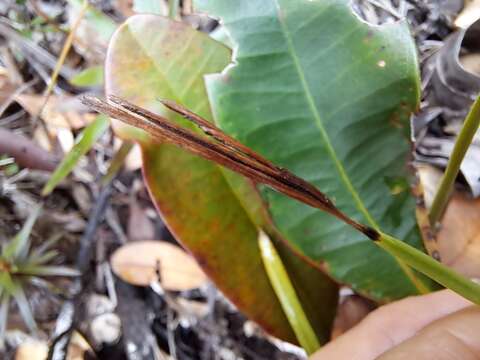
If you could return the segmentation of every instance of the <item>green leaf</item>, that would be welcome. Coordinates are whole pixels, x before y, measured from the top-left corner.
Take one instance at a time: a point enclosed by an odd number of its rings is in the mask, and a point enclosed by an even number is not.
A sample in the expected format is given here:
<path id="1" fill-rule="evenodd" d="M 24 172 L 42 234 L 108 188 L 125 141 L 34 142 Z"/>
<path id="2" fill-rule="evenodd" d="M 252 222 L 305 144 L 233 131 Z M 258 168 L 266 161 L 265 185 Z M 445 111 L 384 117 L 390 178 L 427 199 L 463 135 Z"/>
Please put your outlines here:
<path id="1" fill-rule="evenodd" d="M 407 177 L 406 163 L 410 149 L 408 116 L 419 104 L 419 78 L 414 44 L 405 22 L 380 26 L 370 26 L 352 13 L 347 0 L 318 0 L 299 2 L 283 0 L 248 1 L 221 0 L 197 1 L 201 9 L 220 19 L 236 45 L 234 64 L 221 74 L 209 76 L 206 81 L 215 119 L 222 129 L 256 151 L 314 184 L 333 199 L 338 207 L 350 216 L 397 237 L 422 250 L 422 246 L 415 218 L 415 202 L 407 189 L 400 193 L 390 191 L 388 179 Z M 331 216 L 268 189 L 262 189 L 273 219 L 283 235 L 297 250 L 322 266 L 337 280 L 374 299 L 386 301 L 417 293 L 430 287 L 432 282 L 412 271 L 364 237 Z"/>
<path id="2" fill-rule="evenodd" d="M 73 85 L 81 87 L 88 87 L 101 86 L 104 81 L 104 70 L 103 66 L 94 66 L 87 68 L 78 73 L 68 81 Z"/>
<path id="3" fill-rule="evenodd" d="M 6 260 L 13 263 L 17 261 L 20 261 L 25 259 L 28 253 L 30 244 L 30 235 L 36 220 L 39 215 L 41 210 L 41 206 L 39 205 L 33 208 L 33 210 L 24 224 L 22 228 L 18 234 L 2 249 L 2 257 Z"/>
<path id="4" fill-rule="evenodd" d="M 81 157 L 86 154 L 100 137 L 105 133 L 109 126 L 109 121 L 107 117 L 103 115 L 98 115 L 94 121 L 87 126 L 84 130 L 77 138 L 74 146 L 58 166 L 47 183 L 42 190 L 42 195 L 45 196 L 52 192 L 55 187 L 72 171 Z"/>
<path id="5" fill-rule="evenodd" d="M 260 324 L 268 331 L 286 340 L 295 341 L 294 335 L 270 284 L 262 263 L 257 243 L 257 222 L 251 217 L 258 207 L 258 203 L 250 203 L 248 213 L 229 184 L 237 182 L 236 192 L 248 191 L 243 179 L 215 165 L 168 144 L 151 144 L 145 133 L 121 124 L 114 124 L 116 132 L 126 138 L 140 140 L 142 144 L 145 177 L 153 200 L 162 216 L 175 236 L 194 256 L 205 271 L 229 299 L 247 315 Z M 187 25 L 156 16 L 144 15 L 133 17 L 120 27 L 112 39 L 108 52 L 106 68 L 106 82 L 107 92 L 127 99 L 141 106 L 179 121 L 183 121 L 167 110 L 156 100 L 160 97 L 172 99 L 184 104 L 207 118 L 211 118 L 202 75 L 222 70 L 230 59 L 230 50 Z M 300 281 L 301 295 L 315 302 L 314 327 L 322 341 L 327 339 L 337 300 L 337 287 L 320 272 L 301 263 L 295 263 L 290 252 L 285 251 L 285 257 L 296 266 L 295 280 L 299 279 L 299 274 L 307 276 Z M 326 306 L 317 307 L 320 302 Z"/>

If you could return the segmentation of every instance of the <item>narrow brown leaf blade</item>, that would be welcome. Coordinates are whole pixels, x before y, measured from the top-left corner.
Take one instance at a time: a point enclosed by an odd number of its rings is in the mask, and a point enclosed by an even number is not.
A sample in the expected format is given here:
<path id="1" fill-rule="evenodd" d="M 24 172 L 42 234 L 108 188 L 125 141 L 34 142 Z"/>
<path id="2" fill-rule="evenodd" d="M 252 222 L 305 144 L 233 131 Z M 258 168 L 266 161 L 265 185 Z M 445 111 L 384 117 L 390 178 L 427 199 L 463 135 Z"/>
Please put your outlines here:
<path id="1" fill-rule="evenodd" d="M 376 230 L 355 221 L 336 208 L 332 201 L 314 186 L 306 181 L 296 176 L 287 170 L 276 166 L 256 153 L 242 145 L 238 148 L 238 142 L 211 124 L 205 125 L 207 121 L 176 104 L 168 102 L 170 108 L 189 118 L 199 126 L 201 130 L 207 129 L 207 135 L 211 135 L 212 130 L 216 136 L 204 137 L 197 134 L 174 123 L 159 115 L 139 107 L 127 101 L 111 95 L 108 102 L 88 95 L 82 99 L 84 104 L 99 112 L 103 113 L 128 124 L 142 129 L 151 135 L 153 139 L 170 142 L 204 158 L 217 163 L 243 175 L 258 183 L 263 183 L 286 195 L 313 207 L 323 210 L 338 218 L 374 240 L 378 239 L 379 234 Z"/>

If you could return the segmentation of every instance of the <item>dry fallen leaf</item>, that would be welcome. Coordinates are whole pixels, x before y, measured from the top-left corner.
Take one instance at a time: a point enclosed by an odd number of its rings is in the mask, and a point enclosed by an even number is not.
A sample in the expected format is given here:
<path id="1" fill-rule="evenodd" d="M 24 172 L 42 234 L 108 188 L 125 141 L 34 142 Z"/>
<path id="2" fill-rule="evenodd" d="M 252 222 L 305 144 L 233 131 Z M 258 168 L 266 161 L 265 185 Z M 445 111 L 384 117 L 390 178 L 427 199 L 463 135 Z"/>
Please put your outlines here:
<path id="1" fill-rule="evenodd" d="M 47 358 L 49 348 L 47 343 L 42 341 L 35 341 L 27 341 L 21 344 L 17 349 L 15 355 L 15 360 L 43 360 Z M 81 360 L 92 357 L 93 352 L 88 343 L 77 331 L 74 331 L 68 349 L 66 360 Z M 91 354 L 86 355 L 87 351 Z"/>
<path id="2" fill-rule="evenodd" d="M 6 68 L 0 66 L 0 107 L 3 107 L 3 104 L 8 100 L 12 93 L 16 90 L 17 86 L 10 81 Z"/>
<path id="3" fill-rule="evenodd" d="M 442 262 L 468 277 L 476 278 L 480 278 L 480 199 L 472 199 L 460 193 L 456 193 L 452 196 L 442 221 L 442 224 L 437 236 L 438 248 Z"/>
<path id="4" fill-rule="evenodd" d="M 451 198 L 441 221 L 441 225 L 435 237 L 426 233 L 426 229 L 421 226 L 424 239 L 428 240 L 425 244 L 430 254 L 437 258 L 440 258 L 441 262 L 468 277 L 476 278 L 480 278 L 480 198 L 474 199 L 468 195 L 459 191 L 455 191 Z M 421 183 L 424 190 L 424 198 L 427 209 L 429 208 L 432 202 L 442 175 L 441 171 L 430 166 L 422 166 L 416 169 L 420 176 Z M 432 251 L 437 251 L 439 254 L 433 254 Z"/>
<path id="5" fill-rule="evenodd" d="M 153 241 L 137 241 L 128 243 L 115 251 L 110 260 L 114 273 L 126 282 L 134 285 L 147 286 L 152 282 L 157 281 L 157 275 L 156 270 L 159 269 L 161 285 L 165 290 L 180 291 L 200 287 L 206 280 L 206 276 L 192 257 L 180 248 L 172 244 L 162 241 Z"/>
<path id="6" fill-rule="evenodd" d="M 15 356 L 15 360 L 43 360 L 47 358 L 48 350 L 48 346 L 46 343 L 38 341 L 28 341 L 18 346 Z"/>
<path id="7" fill-rule="evenodd" d="M 79 129 L 84 127 L 94 120 L 96 116 L 95 114 L 87 113 L 82 112 L 79 104 L 75 97 L 64 97 L 51 95 L 42 113 L 42 118 L 50 127 L 55 128 Z M 41 95 L 20 94 L 14 98 L 31 116 L 37 116 L 44 102 L 44 97 Z"/>
<path id="8" fill-rule="evenodd" d="M 466 0 L 464 8 L 457 17 L 454 22 L 455 26 L 465 29 L 475 22 L 480 16 L 480 0 Z"/>

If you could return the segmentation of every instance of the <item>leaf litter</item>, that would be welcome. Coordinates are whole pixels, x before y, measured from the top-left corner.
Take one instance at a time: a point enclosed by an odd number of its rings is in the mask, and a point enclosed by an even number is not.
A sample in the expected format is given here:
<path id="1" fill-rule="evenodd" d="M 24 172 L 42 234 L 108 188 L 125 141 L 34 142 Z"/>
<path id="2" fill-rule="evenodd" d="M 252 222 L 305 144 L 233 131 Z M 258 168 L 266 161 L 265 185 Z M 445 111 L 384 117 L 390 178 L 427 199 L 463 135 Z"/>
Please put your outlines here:
<path id="1" fill-rule="evenodd" d="M 469 102 L 468 95 L 460 105 L 439 100 L 446 89 L 434 85 L 436 76 L 443 71 L 437 64 L 444 48 L 444 58 L 450 58 L 468 71 L 473 79 L 478 78 L 479 49 L 464 46 L 461 52 L 455 53 L 449 45 L 448 35 L 455 32 L 453 24 L 462 8 L 454 0 L 448 9 L 433 1 L 417 2 L 404 0 L 380 1 L 356 0 L 356 9 L 365 20 L 374 23 L 384 23 L 404 16 L 408 18 L 417 41 L 422 63 L 422 79 L 425 96 L 419 113 L 414 120 L 416 139 L 416 162 L 443 168 Z M 167 338 L 173 333 L 178 358 L 211 358 L 213 353 L 221 353 L 223 358 L 239 356 L 246 358 L 299 358 L 298 354 L 283 352 L 258 330 L 244 332 L 249 324 L 221 295 L 211 284 L 203 288 L 160 295 L 154 290 L 129 288 L 153 318 L 152 332 L 160 344 L 160 352 L 167 353 L 169 349 Z M 2 128 L 30 139 L 39 147 L 31 127 L 31 119 L 38 110 L 38 102 L 57 60 L 65 33 L 51 28 L 66 29 L 78 12 L 73 5 L 66 9 L 53 2 L 50 14 L 45 12 L 41 15 L 29 4 L 19 5 L 12 0 L 8 0 L 0 5 L 0 34 L 8 41 L 0 46 L 0 62 L 13 78 L 0 82 L 0 94 L 18 91 L 13 100 L 0 96 L 2 112 L 0 122 Z M 93 206 L 100 191 L 99 185 L 84 180 L 99 178 L 104 174 L 115 152 L 111 135 L 107 134 L 87 155 L 80 164 L 80 172 L 89 176 L 71 176 L 45 201 L 44 212 L 33 232 L 33 243 L 35 247 L 57 229 L 62 229 L 63 240 L 54 247 L 62 256 L 55 260 L 61 264 L 71 265 L 75 263 L 81 234 L 85 229 L 88 218 L 87 209 Z M 103 61 L 107 32 L 102 32 L 102 39 L 94 37 L 100 28 L 114 27 L 123 12 L 107 1 L 83 21 L 84 27 L 60 72 L 60 78 L 44 113 L 44 121 L 51 126 L 54 137 L 59 135 L 57 128 L 65 128 L 76 136 L 94 117 L 79 106 L 75 96 L 84 91 L 67 82 L 81 71 L 97 65 Z M 443 255 L 444 261 L 472 276 L 479 276 L 471 270 L 475 263 L 461 258 L 477 252 L 464 250 L 477 245 L 478 232 L 473 224 L 477 223 L 478 201 L 470 198 L 480 194 L 480 178 L 476 164 L 480 163 L 480 140 L 477 135 L 474 146 L 470 151 L 451 206 L 456 209 L 445 214 L 445 226 L 439 234 L 439 244 L 451 257 Z M 0 166 L 1 193 L 0 212 L 0 238 L 2 242 L 13 235 L 28 215 L 33 205 L 41 201 L 40 190 L 48 180 L 49 169 L 39 171 L 30 166 L 15 161 L 16 155 L 3 151 L 14 160 Z M 113 230 L 111 222 L 99 224 L 95 250 L 98 263 L 94 267 L 93 286 L 86 289 L 83 295 L 102 294 L 111 300 L 115 299 L 108 258 L 121 243 L 115 233 L 119 231 L 129 232 L 124 228 Z M 107 210 L 116 214 L 110 218 L 127 219 L 131 198 L 130 189 L 135 180 L 140 178 L 137 155 L 131 166 L 112 182 L 114 192 Z M 47 313 L 46 307 L 53 307 L 53 321 L 59 313 L 58 305 L 69 291 L 70 284 L 60 279 L 54 284 L 63 289 L 62 296 L 54 295 L 52 299 L 34 309 L 34 313 Z M 37 355 L 45 350 L 46 339 L 54 332 L 52 322 L 44 320 L 38 321 L 43 333 L 32 340 L 44 343 L 32 352 Z M 467 226 L 467 235 L 455 245 L 447 240 L 460 223 L 464 224 L 466 213 L 473 217 Z M 150 218 L 155 238 L 173 240 L 158 217 Z M 145 189 L 141 188 L 134 196 L 135 202 L 143 205 L 134 211 L 152 208 Z M 106 350 L 124 352 L 122 343 L 115 343 L 89 350 L 99 353 Z M 15 341 L 15 333 L 9 328 L 7 356 L 12 355 L 19 343 Z M 183 316 L 181 308 L 189 308 L 189 301 L 199 315 L 194 319 Z M 198 25 L 211 29 L 216 23 L 207 18 L 193 18 Z M 83 319 L 78 326 L 85 327 L 94 319 Z M 94 38 L 97 45 L 91 48 L 84 45 Z M 358 310 L 359 314 L 350 315 L 354 318 L 363 317 L 364 310 Z M 82 187 L 81 195 L 73 195 L 73 190 Z M 34 1 L 44 9 L 48 2 Z M 58 149 L 48 149 L 55 156 L 59 155 Z M 476 89 L 477 81 L 472 81 L 472 89 Z M 173 310 L 173 326 L 171 316 L 166 315 Z M 464 21 L 463 26 L 470 30 Z"/>

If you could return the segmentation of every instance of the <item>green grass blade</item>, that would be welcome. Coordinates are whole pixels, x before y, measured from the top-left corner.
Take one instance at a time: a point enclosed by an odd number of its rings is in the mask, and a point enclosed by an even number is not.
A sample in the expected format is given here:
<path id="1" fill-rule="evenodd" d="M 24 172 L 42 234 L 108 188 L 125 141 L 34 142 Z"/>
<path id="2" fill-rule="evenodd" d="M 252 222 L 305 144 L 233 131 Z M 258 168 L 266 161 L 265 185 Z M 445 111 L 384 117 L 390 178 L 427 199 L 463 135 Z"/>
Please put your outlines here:
<path id="1" fill-rule="evenodd" d="M 428 255 L 389 235 L 381 233 L 381 237 L 376 243 L 395 257 L 401 260 L 416 270 L 426 275 L 440 284 L 450 289 L 476 304 L 480 306 L 480 285 L 468 279 L 434 259 Z"/>
<path id="2" fill-rule="evenodd" d="M 77 137 L 77 141 L 71 151 L 67 154 L 54 172 L 42 191 L 43 196 L 50 194 L 57 185 L 61 181 L 70 173 L 78 162 L 80 158 L 88 152 L 96 141 L 105 133 L 109 126 L 109 118 L 103 115 L 99 115 L 92 123 L 88 125 L 79 137 Z"/>
<path id="3" fill-rule="evenodd" d="M 26 275 L 39 276 L 54 276 L 75 277 L 81 275 L 81 274 L 78 270 L 63 266 L 47 265 L 27 265 L 21 269 L 22 274 Z"/>
<path id="4" fill-rule="evenodd" d="M 56 250 L 50 250 L 40 254 L 33 254 L 29 256 L 28 261 L 28 265 L 39 265 L 47 263 L 59 255 L 59 252 Z M 20 270 L 16 273 L 22 273 L 22 266 L 20 266 Z"/>
<path id="5" fill-rule="evenodd" d="M 23 288 L 19 285 L 17 285 L 15 290 L 13 296 L 16 302 L 21 315 L 25 323 L 31 332 L 36 332 L 37 326 L 28 301 Z"/>
<path id="6" fill-rule="evenodd" d="M 104 67 L 99 65 L 100 66 L 95 66 L 89 67 L 83 70 L 70 79 L 69 81 L 72 85 L 84 87 L 88 87 L 99 86 L 103 84 L 104 80 Z"/>
<path id="7" fill-rule="evenodd" d="M 289 322 L 293 329 L 300 344 L 309 355 L 320 348 L 320 344 L 307 318 L 293 286 L 286 270 L 277 252 L 269 238 L 263 231 L 261 231 L 258 240 L 263 262 L 267 272 L 269 279 L 280 302 Z"/>
<path id="8" fill-rule="evenodd" d="M 62 232 L 58 232 L 53 235 L 47 240 L 43 242 L 40 246 L 39 246 L 32 250 L 31 256 L 34 257 L 40 256 L 42 255 L 47 251 L 62 238 L 63 234 Z"/>
<path id="9" fill-rule="evenodd" d="M 441 218 L 448 202 L 455 180 L 460 169 L 461 164 L 468 149 L 480 125 L 480 95 L 473 104 L 465 120 L 461 130 L 455 142 L 455 144 L 443 176 L 429 212 L 429 218 L 431 226 L 435 228 L 436 224 Z"/>
<path id="10" fill-rule="evenodd" d="M 24 224 L 22 228 L 18 234 L 3 248 L 2 255 L 7 261 L 21 260 L 21 259 L 25 258 L 28 252 L 29 248 L 30 241 L 29 241 L 31 232 L 35 222 L 41 211 L 41 205 L 35 207 Z"/>

